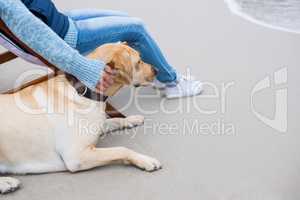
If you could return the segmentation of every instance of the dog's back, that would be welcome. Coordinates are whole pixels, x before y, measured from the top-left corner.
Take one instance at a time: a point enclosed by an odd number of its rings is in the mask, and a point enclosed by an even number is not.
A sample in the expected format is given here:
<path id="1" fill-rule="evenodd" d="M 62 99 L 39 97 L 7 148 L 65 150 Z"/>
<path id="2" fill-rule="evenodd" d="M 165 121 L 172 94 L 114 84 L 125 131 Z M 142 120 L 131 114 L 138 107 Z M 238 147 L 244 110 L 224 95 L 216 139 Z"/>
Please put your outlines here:
<path id="1" fill-rule="evenodd" d="M 0 114 L 2 116 L 0 122 L 0 173 L 37 173 L 61 171 L 66 170 L 64 163 L 60 156 L 57 152 L 65 147 L 60 145 L 66 136 L 63 135 L 71 133 L 78 134 L 78 127 L 81 120 L 92 121 L 98 119 L 103 121 L 104 111 L 94 114 L 89 106 L 93 106 L 90 101 L 78 96 L 75 90 L 68 82 L 63 75 L 25 89 L 13 95 L 0 95 L 0 103 L 1 107 Z M 88 116 L 84 113 L 80 114 L 80 112 L 90 112 Z"/>

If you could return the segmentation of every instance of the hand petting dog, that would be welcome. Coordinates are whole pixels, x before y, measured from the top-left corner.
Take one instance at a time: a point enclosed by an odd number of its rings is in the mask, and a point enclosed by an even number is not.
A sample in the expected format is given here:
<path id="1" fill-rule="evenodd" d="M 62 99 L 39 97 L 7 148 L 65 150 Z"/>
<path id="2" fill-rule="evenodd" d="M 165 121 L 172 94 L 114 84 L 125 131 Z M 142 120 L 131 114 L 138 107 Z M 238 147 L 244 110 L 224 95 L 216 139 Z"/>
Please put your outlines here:
<path id="1" fill-rule="evenodd" d="M 101 80 L 99 81 L 96 87 L 97 91 L 97 92 L 102 93 L 104 93 L 112 84 L 113 86 L 115 75 L 116 77 L 116 70 L 112 69 L 111 67 L 107 65 L 105 68 L 103 73 L 102 76 Z"/>

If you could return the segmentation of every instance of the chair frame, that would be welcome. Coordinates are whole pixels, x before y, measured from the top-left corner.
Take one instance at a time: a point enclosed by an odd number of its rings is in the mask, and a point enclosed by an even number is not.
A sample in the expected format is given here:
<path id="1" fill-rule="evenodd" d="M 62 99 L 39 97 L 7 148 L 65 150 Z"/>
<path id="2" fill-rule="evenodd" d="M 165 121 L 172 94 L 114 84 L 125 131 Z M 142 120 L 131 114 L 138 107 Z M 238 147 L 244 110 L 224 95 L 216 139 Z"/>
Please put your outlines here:
<path id="1" fill-rule="evenodd" d="M 53 70 L 54 73 L 46 75 L 24 84 L 16 88 L 14 88 L 5 92 L 4 94 L 12 94 L 17 92 L 25 88 L 39 83 L 47 80 L 57 75 L 59 71 L 57 67 L 50 63 L 45 59 L 37 53 L 30 48 L 24 43 L 15 36 L 9 29 L 4 22 L 0 19 L 0 32 L 4 34 L 7 38 L 26 52 L 32 55 L 37 58 L 44 63 L 44 65 Z M 106 114 L 111 118 L 126 118 L 126 116 L 120 112 L 109 103 L 106 103 Z M 17 58 L 19 57 L 13 53 L 9 51 L 0 54 L 0 64 L 4 64 Z"/>

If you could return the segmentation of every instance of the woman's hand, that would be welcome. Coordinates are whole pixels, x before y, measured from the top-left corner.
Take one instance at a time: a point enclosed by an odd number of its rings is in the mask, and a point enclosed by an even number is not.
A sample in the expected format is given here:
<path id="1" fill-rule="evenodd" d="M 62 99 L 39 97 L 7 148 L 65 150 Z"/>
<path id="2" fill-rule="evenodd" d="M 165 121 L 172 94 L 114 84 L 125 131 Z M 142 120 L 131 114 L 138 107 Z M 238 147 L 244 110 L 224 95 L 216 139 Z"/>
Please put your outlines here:
<path id="1" fill-rule="evenodd" d="M 116 71 L 109 66 L 107 65 L 105 68 L 103 73 L 102 76 L 101 80 L 99 81 L 96 87 L 97 91 L 101 93 L 103 93 L 114 83 L 114 79 L 116 74 Z"/>

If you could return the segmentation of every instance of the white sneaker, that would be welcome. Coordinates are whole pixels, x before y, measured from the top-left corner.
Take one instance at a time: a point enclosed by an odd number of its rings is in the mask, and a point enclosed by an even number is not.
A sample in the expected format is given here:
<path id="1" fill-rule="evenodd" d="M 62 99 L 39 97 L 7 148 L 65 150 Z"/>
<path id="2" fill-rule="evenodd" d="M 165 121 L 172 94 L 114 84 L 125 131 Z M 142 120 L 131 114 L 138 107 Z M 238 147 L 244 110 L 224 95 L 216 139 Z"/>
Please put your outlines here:
<path id="1" fill-rule="evenodd" d="M 178 81 L 171 83 L 166 84 L 162 83 L 157 80 L 156 79 L 153 83 L 153 87 L 157 89 L 164 89 L 164 91 L 166 98 L 171 99 L 185 97 L 195 96 L 201 94 L 202 90 L 203 92 L 203 87 L 201 82 L 196 80 L 194 80 L 191 78 L 187 78 L 182 76 Z"/>
<path id="2" fill-rule="evenodd" d="M 152 84 L 153 88 L 160 90 L 163 90 L 167 88 L 165 87 L 172 86 L 170 87 L 175 86 L 177 85 L 177 82 L 176 81 L 169 83 L 163 83 L 156 79 L 155 78 Z"/>

